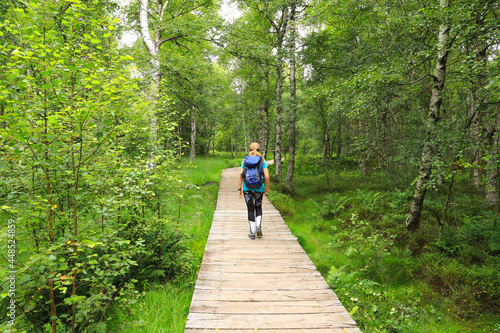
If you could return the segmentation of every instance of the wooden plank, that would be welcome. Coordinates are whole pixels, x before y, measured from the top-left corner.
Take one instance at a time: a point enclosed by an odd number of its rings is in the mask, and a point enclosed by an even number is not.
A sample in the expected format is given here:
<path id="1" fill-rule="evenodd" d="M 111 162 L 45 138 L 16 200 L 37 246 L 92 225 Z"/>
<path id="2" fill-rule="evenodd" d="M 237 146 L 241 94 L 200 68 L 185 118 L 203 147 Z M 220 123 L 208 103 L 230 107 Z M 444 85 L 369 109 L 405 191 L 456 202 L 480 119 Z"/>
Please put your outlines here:
<path id="1" fill-rule="evenodd" d="M 252 291 L 259 291 L 264 292 L 270 290 L 310 290 L 308 291 L 317 290 L 321 290 L 328 289 L 328 287 L 325 283 L 320 284 L 313 280 L 294 280 L 282 281 L 277 285 L 276 280 L 272 282 L 276 283 L 270 286 L 269 281 L 257 280 L 231 281 L 219 281 L 199 279 L 196 284 L 195 289 L 216 290 L 229 290 Z"/>
<path id="2" fill-rule="evenodd" d="M 255 258 L 241 259 L 234 259 L 234 261 L 230 261 L 228 258 L 224 260 L 219 258 L 207 258 L 203 259 L 203 263 L 210 264 L 220 264 L 225 262 L 238 264 L 239 263 L 245 265 L 252 265 L 257 268 L 260 264 L 270 265 L 268 264 L 283 265 L 288 265 L 292 264 L 296 266 L 305 267 L 311 267 L 312 264 L 310 260 L 303 258 L 299 259 L 295 258 L 288 258 L 284 257 L 279 259 L 264 259 L 266 258 L 260 259 Z"/>
<path id="3" fill-rule="evenodd" d="M 298 280 L 302 280 L 309 279 L 317 281 L 322 283 L 326 283 L 319 272 L 309 271 L 305 273 L 301 272 L 288 272 L 284 273 L 270 272 L 258 272 L 237 272 L 217 271 L 206 269 L 199 272 L 198 279 L 213 280 L 236 280 L 259 279 L 270 281 L 272 282 L 272 279 L 285 280 L 283 279 Z"/>
<path id="4" fill-rule="evenodd" d="M 295 251 L 285 252 L 267 252 L 263 253 L 257 249 L 254 249 L 255 252 L 242 252 L 222 251 L 224 252 L 216 251 L 210 251 L 206 252 L 204 258 L 209 259 L 216 258 L 223 259 L 239 259 L 237 260 L 253 259 L 263 256 L 266 261 L 285 258 L 290 260 L 297 259 L 299 260 L 304 258 L 304 253 Z"/>
<path id="5" fill-rule="evenodd" d="M 325 329 L 272 329 L 260 329 L 256 331 L 255 329 L 241 329 L 235 330 L 231 328 L 226 329 L 222 328 L 213 329 L 197 328 L 190 328 L 185 330 L 184 333 L 218 333 L 222 332 L 241 333 L 362 333 L 356 326 L 352 328 L 341 328 L 335 329 L 331 328 Z"/>
<path id="6" fill-rule="evenodd" d="M 201 270 L 200 268 L 199 276 L 204 270 L 209 270 L 213 272 L 238 273 L 272 273 L 276 274 L 285 273 L 302 273 L 317 272 L 316 268 L 313 265 L 304 267 L 305 266 L 278 266 L 274 264 L 262 264 L 258 266 L 248 265 L 244 265 L 241 263 L 235 263 L 231 264 L 227 263 L 216 263 L 212 264 L 205 264 Z"/>
<path id="7" fill-rule="evenodd" d="M 347 313 L 313 314 L 246 314 L 242 315 L 238 314 L 218 314 L 190 313 L 187 321 L 186 328 L 207 328 L 216 329 L 242 327 L 240 328 L 267 329 L 321 329 L 331 328 L 335 329 L 344 328 L 350 328 L 355 324 Z"/>
<path id="8" fill-rule="evenodd" d="M 316 290 L 313 294 L 308 290 L 268 290 L 265 292 L 255 290 L 243 292 L 240 290 L 210 290 L 196 289 L 195 290 L 192 301 L 192 305 L 196 301 L 211 301 L 215 302 L 224 301 L 244 301 L 259 302 L 272 300 L 275 301 L 308 301 L 321 300 L 338 299 L 331 289 Z"/>
<path id="9" fill-rule="evenodd" d="M 275 302 L 277 301 L 253 302 L 245 302 L 223 301 L 216 302 L 208 301 L 199 301 L 191 308 L 191 312 L 200 313 L 241 314 L 297 314 L 320 313 L 329 313 L 342 312 L 343 310 L 341 302 L 328 299 L 321 301 L 316 300 L 312 301 L 305 301 L 299 302 L 293 301 Z"/>

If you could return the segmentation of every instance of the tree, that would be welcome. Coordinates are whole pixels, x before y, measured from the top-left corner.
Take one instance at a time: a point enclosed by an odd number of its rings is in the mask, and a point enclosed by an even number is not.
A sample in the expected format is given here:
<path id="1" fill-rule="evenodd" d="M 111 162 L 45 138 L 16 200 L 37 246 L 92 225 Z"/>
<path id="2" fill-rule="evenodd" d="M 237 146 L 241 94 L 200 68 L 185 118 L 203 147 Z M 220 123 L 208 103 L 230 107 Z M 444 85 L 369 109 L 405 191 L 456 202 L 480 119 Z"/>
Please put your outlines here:
<path id="1" fill-rule="evenodd" d="M 166 42 L 175 43 L 178 47 L 182 47 L 179 43 L 180 40 L 206 39 L 207 29 L 203 19 L 210 11 L 212 4 L 211 0 L 168 1 L 159 0 L 151 2 L 151 5 L 148 0 L 138 0 L 139 4 L 139 14 L 138 18 L 142 39 L 148 53 L 149 57 L 150 68 L 148 72 L 152 82 L 149 90 L 148 99 L 150 103 L 151 137 L 151 142 L 156 142 L 158 138 L 156 134 L 158 125 L 157 114 L 157 105 L 160 92 L 160 84 L 162 79 L 162 75 L 165 71 L 165 64 L 162 64 L 161 46 Z M 156 149 L 156 145 L 153 145 L 151 159 Z M 134 20 L 134 16 L 130 14 L 132 21 Z M 192 125 L 195 119 L 192 117 Z M 204 11 L 205 8 L 209 10 Z"/>
<path id="2" fill-rule="evenodd" d="M 296 142 L 296 124 L 295 126 L 297 109 L 296 90 L 296 39 L 296 15 L 297 10 L 295 1 L 292 1 L 291 7 L 290 18 L 290 60 L 290 110 L 289 115 L 290 119 L 289 130 L 289 158 L 285 182 L 285 186 L 289 189 L 291 189 L 292 185 L 295 164 Z"/>
<path id="3" fill-rule="evenodd" d="M 281 182 L 282 176 L 282 154 L 283 116 L 284 108 L 282 100 L 284 75 L 283 74 L 283 67 L 284 59 L 286 54 L 285 49 L 285 38 L 290 17 L 289 3 L 286 1 L 263 1 L 242 0 L 237 2 L 242 6 L 251 10 L 253 14 L 257 17 L 259 22 L 263 22 L 269 28 L 260 32 L 266 34 L 269 32 L 274 36 L 270 42 L 271 47 L 276 48 L 275 60 L 276 84 L 276 138 L 274 156 L 274 161 L 276 168 L 276 176 L 279 182 Z M 264 37 L 261 41 L 267 41 Z"/>

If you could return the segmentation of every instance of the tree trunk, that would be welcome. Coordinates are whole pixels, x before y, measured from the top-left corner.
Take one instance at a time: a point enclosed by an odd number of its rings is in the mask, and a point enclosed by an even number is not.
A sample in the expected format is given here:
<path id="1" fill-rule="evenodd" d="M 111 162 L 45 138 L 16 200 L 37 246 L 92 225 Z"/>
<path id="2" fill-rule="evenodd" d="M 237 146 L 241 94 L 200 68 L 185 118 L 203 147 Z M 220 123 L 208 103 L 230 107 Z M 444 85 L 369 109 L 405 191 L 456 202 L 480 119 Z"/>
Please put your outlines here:
<path id="1" fill-rule="evenodd" d="M 492 156 L 487 162 L 486 190 L 485 201 L 490 206 L 498 207 L 499 203 L 498 186 L 499 169 L 498 164 L 498 160 L 496 157 L 500 152 L 500 105 L 497 105 L 496 118 L 494 125 L 489 128 L 487 137 L 489 146 L 492 150 L 490 154 Z"/>
<path id="2" fill-rule="evenodd" d="M 289 157 L 285 181 L 285 185 L 288 190 L 291 189 L 293 180 L 295 160 L 296 138 L 296 129 L 295 127 L 297 103 L 296 98 L 296 88 L 295 65 L 296 67 L 295 58 L 296 47 L 295 44 L 296 35 L 295 26 L 295 12 L 296 14 L 295 2 L 292 2 L 290 17 L 291 26 L 290 65 L 290 113 L 289 136 Z"/>
<path id="3" fill-rule="evenodd" d="M 275 155 L 274 158 L 274 162 L 276 167 L 275 174 L 279 183 L 281 183 L 282 177 L 282 126 L 283 112 L 284 110 L 282 102 L 283 78 L 283 43 L 286 30 L 286 23 L 288 20 L 288 7 L 285 7 L 283 14 L 283 19 L 282 24 L 279 29 L 276 26 L 277 42 L 277 49 L 276 82 L 276 105 L 277 111 Z"/>
<path id="4" fill-rule="evenodd" d="M 265 74 L 266 82 L 266 92 L 263 104 L 262 111 L 263 112 L 262 117 L 263 121 L 261 125 L 261 130 L 259 134 L 260 136 L 259 142 L 263 150 L 264 158 L 267 159 L 268 148 L 269 144 L 269 104 L 270 104 L 268 95 L 270 83 L 269 82 L 269 71 L 266 70 Z"/>
<path id="5" fill-rule="evenodd" d="M 482 175 L 481 174 L 481 160 L 480 139 L 480 119 L 481 117 L 479 108 L 474 97 L 474 91 L 469 90 L 467 94 L 467 100 L 466 102 L 468 110 L 469 116 L 472 120 L 471 119 L 470 133 L 471 141 L 473 146 L 471 150 L 472 154 L 471 159 L 471 163 L 473 167 L 471 172 L 474 185 L 476 188 L 480 188 Z"/>
<path id="6" fill-rule="evenodd" d="M 390 173 L 389 155 L 390 153 L 388 138 L 389 137 L 388 132 L 388 125 L 387 112 L 388 104 L 384 105 L 384 109 L 382 112 L 381 126 L 382 128 L 382 154 L 385 173 L 388 174 Z"/>
<path id="7" fill-rule="evenodd" d="M 444 89 L 447 59 L 449 51 L 449 32 L 450 28 L 448 22 L 443 22 L 440 27 L 438 36 L 437 57 L 433 79 L 433 86 L 426 124 L 426 134 L 420 162 L 420 166 L 418 180 L 415 188 L 410 210 L 405 223 L 407 230 L 411 231 L 415 231 L 419 228 L 424 201 L 427 188 L 427 184 L 431 176 L 432 170 L 431 162 L 436 153 L 435 140 L 435 127 L 440 118 L 440 110 L 443 98 L 442 95 Z M 448 6 L 448 0 L 440 0 L 440 9 L 444 12 Z"/>
<path id="8" fill-rule="evenodd" d="M 281 183 L 282 175 L 282 129 L 283 107 L 281 99 L 282 97 L 282 86 L 283 82 L 282 73 L 282 62 L 281 57 L 278 61 L 276 74 L 277 86 L 277 90 L 276 99 L 277 107 L 276 130 L 276 139 L 274 159 L 274 163 L 276 167 L 275 172 L 276 177 L 278 182 Z"/>
<path id="9" fill-rule="evenodd" d="M 194 110 L 191 110 L 191 127 L 190 146 L 190 152 L 189 163 L 193 163 L 195 158 L 196 152 L 196 148 L 195 144 L 196 138 L 196 116 Z"/>
<path id="10" fill-rule="evenodd" d="M 229 142 L 231 155 L 232 159 L 234 157 L 233 153 L 233 149 L 232 134 L 230 130 L 229 135 Z"/>
<path id="11" fill-rule="evenodd" d="M 178 133 L 179 155 L 179 160 L 181 160 L 182 156 L 182 145 L 181 128 L 181 122 L 179 118 L 179 121 L 177 125 Z"/>
<path id="12" fill-rule="evenodd" d="M 331 158 L 330 145 L 330 127 L 328 119 L 324 119 L 324 123 L 323 128 L 324 132 L 323 133 L 323 147 L 322 162 L 324 163 L 326 160 Z"/>
<path id="13" fill-rule="evenodd" d="M 150 169 L 154 168 L 154 156 L 157 150 L 158 129 L 158 125 L 156 111 L 160 87 L 161 75 L 160 69 L 159 50 L 161 34 L 159 30 L 155 32 L 155 41 L 153 41 L 149 28 L 148 15 L 148 0 L 139 0 L 140 8 L 139 14 L 140 28 L 143 41 L 149 55 L 149 62 L 151 66 L 150 76 L 152 80 L 148 94 L 150 121 L 150 142 L 152 145 L 149 157 L 149 165 Z"/>
<path id="14" fill-rule="evenodd" d="M 245 155 L 248 155 L 248 151 L 249 147 L 247 137 L 246 125 L 245 120 L 245 109 L 246 108 L 242 107 L 242 123 L 244 135 L 244 143 L 245 149 L 244 147 L 245 153 Z"/>
<path id="15" fill-rule="evenodd" d="M 342 136 L 342 123 L 339 118 L 337 135 L 338 137 L 337 154 L 337 156 L 341 156 L 342 152 L 342 143 L 343 145 Z M 333 150 L 333 148 L 331 149 Z M 331 152 L 333 153 L 333 151 Z M 333 154 L 332 155 L 333 158 Z M 332 145 L 333 147 L 333 144 Z"/>

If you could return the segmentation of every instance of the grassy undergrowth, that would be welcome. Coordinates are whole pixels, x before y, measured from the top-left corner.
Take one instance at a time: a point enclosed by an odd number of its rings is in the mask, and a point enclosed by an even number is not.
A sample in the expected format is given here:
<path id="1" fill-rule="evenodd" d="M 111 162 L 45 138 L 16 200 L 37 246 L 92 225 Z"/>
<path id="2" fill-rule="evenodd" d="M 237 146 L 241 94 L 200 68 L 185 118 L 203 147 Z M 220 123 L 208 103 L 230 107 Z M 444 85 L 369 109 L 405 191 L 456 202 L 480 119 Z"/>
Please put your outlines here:
<path id="1" fill-rule="evenodd" d="M 412 193 L 412 186 L 396 182 L 393 178 L 377 173 L 363 177 L 356 168 L 350 165 L 336 165 L 328 170 L 320 166 L 320 161 L 298 162 L 292 193 L 274 183 L 269 197 L 283 215 L 288 225 L 316 266 L 364 332 L 500 332 L 500 261 L 495 228 L 498 214 L 484 207 L 480 196 L 468 187 L 466 176 L 457 181 L 445 226 L 439 238 L 440 227 L 435 217 L 443 211 L 446 185 L 428 194 L 422 225 L 419 231 L 413 234 L 405 231 L 404 224 Z"/>
<path id="2" fill-rule="evenodd" d="M 182 183 L 176 192 L 171 195 L 169 200 L 163 203 L 165 214 L 170 217 L 172 227 L 183 237 L 184 247 L 182 268 L 176 278 L 166 283 L 157 284 L 153 279 L 149 284 L 145 285 L 143 294 L 136 302 L 132 312 L 126 313 L 117 308 L 113 308 L 113 325 L 109 331 L 130 333 L 137 332 L 166 332 L 171 333 L 184 332 L 187 317 L 197 275 L 203 256 L 206 243 L 214 213 L 221 173 L 224 168 L 239 166 L 242 157 L 233 158 L 228 154 L 216 154 L 216 157 L 198 158 L 191 164 L 184 158 L 177 166 Z"/>

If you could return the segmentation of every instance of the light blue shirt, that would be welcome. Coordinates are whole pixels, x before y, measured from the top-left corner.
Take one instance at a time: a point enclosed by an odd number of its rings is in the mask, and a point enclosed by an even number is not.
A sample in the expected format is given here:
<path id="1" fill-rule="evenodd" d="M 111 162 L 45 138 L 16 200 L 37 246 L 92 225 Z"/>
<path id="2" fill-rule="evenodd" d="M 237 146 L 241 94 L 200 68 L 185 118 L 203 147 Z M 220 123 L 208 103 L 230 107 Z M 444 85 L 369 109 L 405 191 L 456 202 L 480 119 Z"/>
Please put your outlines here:
<path id="1" fill-rule="evenodd" d="M 245 182 L 243 182 L 243 191 L 249 191 L 264 192 L 265 190 L 265 183 L 262 184 L 261 188 L 255 189 L 248 189 L 246 186 Z M 264 161 L 262 167 L 262 169 L 264 169 L 268 167 L 268 165 L 266 161 Z M 241 168 L 244 168 L 244 163 L 242 160 Z"/>

